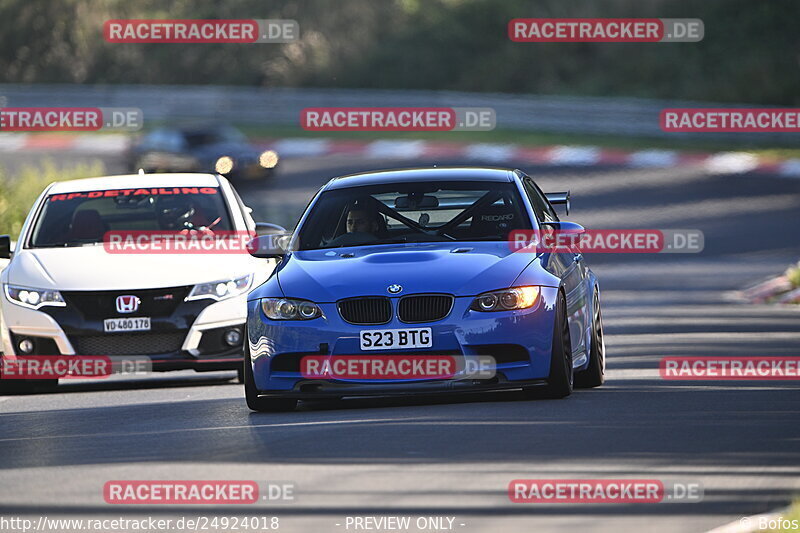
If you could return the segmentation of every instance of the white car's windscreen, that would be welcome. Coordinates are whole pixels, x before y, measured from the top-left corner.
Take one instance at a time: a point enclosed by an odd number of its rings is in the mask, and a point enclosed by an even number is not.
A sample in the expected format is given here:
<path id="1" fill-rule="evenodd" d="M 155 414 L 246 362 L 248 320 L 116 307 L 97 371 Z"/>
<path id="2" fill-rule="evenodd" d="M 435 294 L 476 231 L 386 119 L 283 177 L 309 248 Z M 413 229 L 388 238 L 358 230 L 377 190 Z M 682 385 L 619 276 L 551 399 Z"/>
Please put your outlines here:
<path id="1" fill-rule="evenodd" d="M 47 197 L 37 217 L 27 246 L 32 248 L 74 246 L 103 242 L 104 235 L 110 231 L 144 231 L 189 232 L 197 230 L 206 232 L 228 231 L 232 229 L 230 217 L 219 187 L 171 187 L 169 188 L 121 189 L 54 194 Z"/>

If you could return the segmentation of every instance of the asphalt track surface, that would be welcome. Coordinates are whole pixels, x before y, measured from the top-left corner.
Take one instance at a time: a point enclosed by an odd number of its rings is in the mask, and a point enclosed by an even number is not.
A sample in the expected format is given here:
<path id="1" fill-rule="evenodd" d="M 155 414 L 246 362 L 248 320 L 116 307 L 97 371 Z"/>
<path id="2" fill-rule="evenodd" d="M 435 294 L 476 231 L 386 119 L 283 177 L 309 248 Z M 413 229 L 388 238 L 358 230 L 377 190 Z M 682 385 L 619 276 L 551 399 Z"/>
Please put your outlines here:
<path id="1" fill-rule="evenodd" d="M 565 400 L 525 401 L 513 392 L 439 398 L 345 400 L 335 403 L 304 403 L 295 413 L 251 414 L 231 373 L 167 373 L 150 378 L 61 384 L 56 392 L 0 397 L 0 516 L 39 518 L 170 518 L 208 516 L 278 516 L 281 531 L 347 531 L 347 516 L 454 516 L 453 531 L 704 531 L 741 517 L 785 506 L 800 490 L 800 398 L 797 381 L 666 381 L 659 378 L 657 361 L 664 356 L 797 356 L 800 345 L 799 309 L 746 304 L 736 292 L 747 285 L 782 271 L 797 258 L 800 247 L 800 181 L 762 174 L 714 175 L 697 168 L 635 170 L 611 167 L 527 168 L 545 191 L 571 189 L 574 198 L 571 219 L 590 228 L 690 228 L 704 231 L 706 247 L 701 254 L 587 255 L 588 263 L 600 279 L 607 339 L 608 379 L 603 388 L 577 391 Z M 107 505 L 101 492 L 106 481 L 128 479 L 238 479 L 295 484 L 296 500 L 224 507 Z M 698 503 L 620 504 L 511 504 L 507 495 L 508 482 L 518 478 L 642 478 L 703 484 L 705 497 Z M 330 177 L 353 171 L 410 166 L 409 160 L 358 160 L 345 155 L 284 161 L 279 175 L 269 184 L 242 184 L 240 191 L 259 219 L 288 218 L 303 208 L 312 193 Z M 12 169 L 21 162 L 17 155 L 5 154 L 2 161 Z M 124 170 L 114 158 L 105 157 L 109 173 Z M 65 166 L 79 157 L 55 156 Z M 38 154 L 25 154 L 25 161 L 35 161 Z"/>

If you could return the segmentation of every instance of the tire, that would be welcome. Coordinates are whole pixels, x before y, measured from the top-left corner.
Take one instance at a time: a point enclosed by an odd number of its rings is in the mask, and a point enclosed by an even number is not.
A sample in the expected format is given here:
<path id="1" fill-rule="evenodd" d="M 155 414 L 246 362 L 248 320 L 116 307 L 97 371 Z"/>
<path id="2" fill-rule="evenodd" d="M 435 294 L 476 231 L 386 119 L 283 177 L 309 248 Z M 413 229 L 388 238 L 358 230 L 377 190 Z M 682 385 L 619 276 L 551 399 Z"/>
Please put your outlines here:
<path id="1" fill-rule="evenodd" d="M 574 374 L 572 364 L 572 349 L 564 294 L 559 290 L 556 306 L 552 346 L 551 351 L 550 370 L 546 387 L 535 387 L 524 391 L 526 398 L 531 399 L 558 399 L 567 397 L 572 393 L 574 384 Z"/>
<path id="2" fill-rule="evenodd" d="M 592 388 L 597 387 L 603 384 L 605 379 L 605 350 L 602 317 L 599 299 L 599 291 L 595 289 L 593 297 L 593 306 L 592 329 L 590 343 L 590 357 L 587 369 L 576 374 L 576 386 L 580 388 Z"/>
<path id="3" fill-rule="evenodd" d="M 244 356 L 243 369 L 242 369 L 246 403 L 251 410 L 259 412 L 272 412 L 289 411 L 294 410 L 297 404 L 297 399 L 279 398 L 267 398 L 259 397 L 256 387 L 252 370 L 249 349 L 248 334 L 245 329 Z"/>
<path id="4" fill-rule="evenodd" d="M 13 379 L 3 379 L 0 374 L 0 394 L 27 394 L 39 391 L 52 391 L 56 389 L 59 382 L 58 379 L 19 380 Z M 4 355 L 0 353 L 0 358 Z"/>

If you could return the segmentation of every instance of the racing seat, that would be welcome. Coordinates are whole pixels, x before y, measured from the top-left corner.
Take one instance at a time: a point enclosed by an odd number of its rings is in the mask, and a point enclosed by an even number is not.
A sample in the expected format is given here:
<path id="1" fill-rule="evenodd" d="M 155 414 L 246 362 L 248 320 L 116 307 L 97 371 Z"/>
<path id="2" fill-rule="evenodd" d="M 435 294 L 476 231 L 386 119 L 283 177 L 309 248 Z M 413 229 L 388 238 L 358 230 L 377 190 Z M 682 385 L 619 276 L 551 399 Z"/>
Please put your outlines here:
<path id="1" fill-rule="evenodd" d="M 378 229 L 375 233 L 377 237 L 383 239 L 389 236 L 388 226 L 386 216 L 381 213 L 376 213 L 375 215 L 378 227 Z"/>
<path id="2" fill-rule="evenodd" d="M 470 226 L 470 237 L 478 239 L 489 237 L 497 237 L 501 239 L 505 239 L 509 231 L 515 227 L 518 223 L 518 219 L 517 214 L 512 207 L 501 205 L 493 205 L 473 214 Z"/>
<path id="3" fill-rule="evenodd" d="M 70 228 L 66 236 L 66 241 L 101 241 L 104 235 L 108 230 L 108 226 L 103 220 L 98 211 L 93 209 L 78 210 L 74 213 Z"/>

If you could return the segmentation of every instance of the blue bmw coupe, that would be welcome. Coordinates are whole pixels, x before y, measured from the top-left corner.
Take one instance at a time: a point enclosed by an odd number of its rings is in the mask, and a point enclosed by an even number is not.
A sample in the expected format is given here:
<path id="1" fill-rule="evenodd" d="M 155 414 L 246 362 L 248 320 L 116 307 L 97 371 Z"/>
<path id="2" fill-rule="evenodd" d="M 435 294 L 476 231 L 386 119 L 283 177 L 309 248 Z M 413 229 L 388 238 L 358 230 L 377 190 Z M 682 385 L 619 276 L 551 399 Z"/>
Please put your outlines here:
<path id="1" fill-rule="evenodd" d="M 253 246 L 253 255 L 280 259 L 272 276 L 249 294 L 244 363 L 244 378 L 247 406 L 256 411 L 292 410 L 301 399 L 515 389 L 532 398 L 562 398 L 570 395 L 574 387 L 596 387 L 604 382 L 605 358 L 598 281 L 577 249 L 546 251 L 515 250 L 508 239 L 511 231 L 551 228 L 580 233 L 584 229 L 577 224 L 560 220 L 552 205 L 562 204 L 569 213 L 569 193 L 544 194 L 529 176 L 518 170 L 468 167 L 407 169 L 364 173 L 332 179 L 316 193 L 283 249 Z M 490 357 L 494 367 L 490 377 L 463 374 L 410 379 L 375 379 L 362 374 L 310 375 L 303 368 L 304 361 L 361 355 L 470 358 Z"/>

